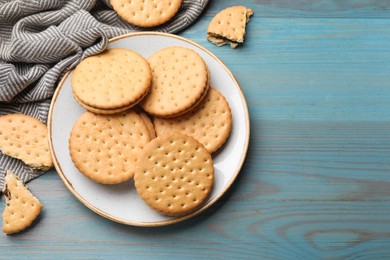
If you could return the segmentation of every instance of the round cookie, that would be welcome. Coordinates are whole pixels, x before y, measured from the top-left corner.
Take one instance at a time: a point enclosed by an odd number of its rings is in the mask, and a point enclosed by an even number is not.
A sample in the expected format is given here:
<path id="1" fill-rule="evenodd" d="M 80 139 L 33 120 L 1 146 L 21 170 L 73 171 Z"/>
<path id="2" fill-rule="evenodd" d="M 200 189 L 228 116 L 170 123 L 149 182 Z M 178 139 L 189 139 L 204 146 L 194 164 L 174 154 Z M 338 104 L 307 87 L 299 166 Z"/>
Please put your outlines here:
<path id="1" fill-rule="evenodd" d="M 33 117 L 22 114 L 7 114 L 9 115 L 0 116 L 0 150 L 7 155 L 21 160 L 34 170 L 41 171 L 48 171 L 52 166 L 52 159 L 49 147 L 47 126 L 37 119 Z"/>
<path id="2" fill-rule="evenodd" d="M 135 164 L 142 149 L 150 140 L 149 134 L 147 129 L 141 118 L 134 111 L 130 110 L 119 114 L 109 115 L 97 115 L 87 111 L 79 117 L 72 129 L 69 140 L 69 148 L 71 159 L 80 172 L 89 178 L 99 183 L 106 184 L 114 184 L 126 181 L 133 177 Z"/>
<path id="3" fill-rule="evenodd" d="M 180 116 L 166 119 L 156 118 L 154 120 L 155 129 L 158 136 L 163 135 L 172 131 L 177 131 L 183 134 L 186 134 L 195 138 L 211 153 L 215 152 L 225 142 L 229 135 L 232 127 L 232 114 L 228 103 L 222 94 L 214 88 L 210 88 L 206 96 L 199 105 L 190 111 Z"/>
<path id="4" fill-rule="evenodd" d="M 149 134 L 151 139 L 153 139 L 156 137 L 156 133 L 154 127 L 154 125 L 151 119 L 148 114 L 145 113 L 139 106 L 135 106 L 133 109 L 133 111 L 137 113 L 141 118 L 144 122 L 146 126 L 148 129 Z"/>
<path id="5" fill-rule="evenodd" d="M 211 156 L 203 146 L 192 137 L 174 132 L 163 136 L 159 136 L 151 141 L 144 149 L 136 165 L 134 179 L 136 190 L 145 203 L 155 210 L 163 214 L 170 215 L 180 215 L 191 211 L 197 208 L 205 201 L 212 189 L 214 178 L 214 173 L 213 162 Z"/>
<path id="6" fill-rule="evenodd" d="M 118 48 L 113 48 L 96 55 L 87 58 L 80 62 L 75 69 L 71 80 L 73 93 L 85 105 L 99 109 L 116 109 L 137 104 L 145 95 L 149 90 L 151 83 L 151 71 L 148 62 L 139 54 L 130 50 Z"/>
<path id="7" fill-rule="evenodd" d="M 150 64 L 152 71 L 152 85 L 149 92 L 145 98 L 140 102 L 140 106 L 149 114 L 159 117 L 171 117 L 179 115 L 188 111 L 201 101 L 209 88 L 209 72 L 206 64 L 200 56 L 194 50 L 183 47 L 175 46 L 162 49 L 153 54 L 147 59 Z"/>
<path id="8" fill-rule="evenodd" d="M 137 26 L 144 27 L 152 27 L 160 25 L 168 21 L 177 13 L 181 6 L 182 0 L 161 0 L 157 1 L 153 0 L 110 0 L 110 3 L 118 15 L 129 23 Z"/>

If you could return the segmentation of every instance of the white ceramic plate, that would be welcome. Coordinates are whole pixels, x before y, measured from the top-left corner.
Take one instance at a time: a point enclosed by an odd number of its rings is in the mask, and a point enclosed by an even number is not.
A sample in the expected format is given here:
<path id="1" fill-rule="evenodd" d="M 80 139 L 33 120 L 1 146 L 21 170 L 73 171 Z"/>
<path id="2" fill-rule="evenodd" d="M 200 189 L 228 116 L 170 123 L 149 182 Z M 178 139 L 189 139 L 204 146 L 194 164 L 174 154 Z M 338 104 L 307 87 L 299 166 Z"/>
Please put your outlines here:
<path id="1" fill-rule="evenodd" d="M 72 128 L 76 120 L 84 111 L 72 97 L 71 80 L 72 72 L 66 74 L 58 86 L 51 105 L 48 119 L 50 145 L 55 167 L 58 173 L 71 193 L 85 205 L 95 212 L 107 218 L 120 223 L 139 226 L 159 226 L 171 224 L 193 217 L 209 207 L 223 195 L 235 180 L 241 168 L 245 158 L 248 146 L 250 129 L 248 111 L 245 99 L 240 87 L 232 74 L 228 69 L 217 57 L 201 46 L 184 38 L 174 35 L 162 33 L 146 32 L 125 35 L 112 39 L 109 48 L 127 48 L 135 51 L 146 57 L 162 48 L 170 46 L 183 46 L 194 50 L 201 55 L 209 67 L 211 75 L 211 85 L 219 90 L 226 98 L 231 108 L 233 121 L 231 134 L 223 147 L 213 156 L 215 171 L 215 183 L 211 194 L 208 199 L 199 209 L 185 216 L 173 217 L 160 215 L 148 207 L 137 194 L 132 181 L 117 185 L 103 185 L 95 183 L 82 175 L 72 163 L 68 149 L 68 139 Z"/>

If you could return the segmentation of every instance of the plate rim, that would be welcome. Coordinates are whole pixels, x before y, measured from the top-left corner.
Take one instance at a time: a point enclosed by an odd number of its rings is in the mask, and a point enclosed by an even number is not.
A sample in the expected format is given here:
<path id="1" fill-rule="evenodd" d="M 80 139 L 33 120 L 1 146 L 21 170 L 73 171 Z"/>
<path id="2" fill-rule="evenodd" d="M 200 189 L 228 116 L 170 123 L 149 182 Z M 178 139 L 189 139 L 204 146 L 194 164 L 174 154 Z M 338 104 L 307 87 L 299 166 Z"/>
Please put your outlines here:
<path id="1" fill-rule="evenodd" d="M 154 227 L 171 225 L 194 217 L 209 208 L 218 200 L 223 196 L 236 180 L 241 170 L 247 155 L 250 137 L 250 118 L 247 103 L 243 92 L 238 82 L 232 73 L 224 63 L 214 54 L 206 48 L 195 42 L 184 37 L 173 34 L 160 32 L 134 32 L 125 34 L 109 39 L 109 44 L 122 39 L 132 37 L 149 35 L 175 38 L 175 39 L 186 42 L 204 51 L 222 66 L 231 78 L 236 86 L 244 106 L 245 118 L 247 130 L 245 138 L 244 151 L 242 154 L 236 170 L 223 190 L 211 200 L 196 210 L 186 215 L 177 217 L 177 218 L 154 222 L 147 222 L 131 221 L 120 218 L 114 217 L 91 204 L 91 203 L 82 197 L 74 188 L 72 183 L 68 180 L 63 171 L 55 153 L 52 138 L 52 115 L 55 104 L 66 79 L 72 70 L 66 72 L 58 84 L 51 101 L 48 116 L 48 132 L 49 146 L 53 161 L 54 168 L 71 194 L 85 206 L 97 214 L 105 218 L 118 223 L 131 226 L 148 227 Z"/>

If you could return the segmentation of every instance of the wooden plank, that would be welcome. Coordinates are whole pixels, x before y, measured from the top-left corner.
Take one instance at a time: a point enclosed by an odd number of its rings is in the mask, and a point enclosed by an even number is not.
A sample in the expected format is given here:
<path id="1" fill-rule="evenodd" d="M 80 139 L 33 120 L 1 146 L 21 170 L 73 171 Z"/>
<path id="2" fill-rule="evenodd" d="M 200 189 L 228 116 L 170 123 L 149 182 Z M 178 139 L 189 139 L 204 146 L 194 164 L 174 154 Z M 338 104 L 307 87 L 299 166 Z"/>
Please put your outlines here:
<path id="1" fill-rule="evenodd" d="M 375 18 L 390 18 L 390 4 L 388 1 L 368 0 L 295 0 L 264 0 L 242 1 L 238 2 L 233 0 L 225 0 L 223 1 L 210 1 L 208 10 L 215 15 L 218 11 L 230 6 L 239 5 L 244 5 L 255 10 L 255 15 L 264 18 Z"/>
<path id="2" fill-rule="evenodd" d="M 252 189 L 252 179 L 241 178 L 239 182 L 224 198 L 208 211 L 196 218 L 171 227 L 151 228 L 139 228 L 120 225 L 102 218 L 91 212 L 72 197 L 65 189 L 54 174 L 47 174 L 38 182 L 31 183 L 31 188 L 42 200 L 46 208 L 40 220 L 30 231 L 14 236 L 2 237 L 0 248 L 2 255 L 11 255 L 16 258 L 28 255 L 39 257 L 65 255 L 69 258 L 117 258 L 127 255 L 136 258 L 154 258 L 158 256 L 174 258 L 189 258 L 206 257 L 212 259 L 218 259 L 229 256 L 250 259 L 265 257 L 272 259 L 291 259 L 298 256 L 311 259 L 320 257 L 343 258 L 386 256 L 390 256 L 390 252 L 386 246 L 390 238 L 389 220 L 390 206 L 389 201 L 299 201 L 262 198 L 262 191 Z M 255 180 L 260 181 L 263 175 L 252 175 Z M 247 196 L 256 191 L 256 197 Z M 285 192 L 281 190 L 276 193 Z"/>
<path id="3" fill-rule="evenodd" d="M 326 121 L 377 121 L 390 115 L 387 84 L 390 78 L 390 50 L 389 46 L 390 36 L 386 29 L 390 26 L 390 20 L 384 19 L 282 19 L 253 19 L 249 25 L 245 44 L 239 49 L 233 51 L 229 48 L 219 48 L 208 43 L 204 36 L 195 39 L 208 48 L 223 60 L 236 76 L 247 96 L 251 113 L 264 119 Z M 182 34 L 187 37 L 199 36 L 200 32 L 188 31 Z M 207 27 L 207 21 L 202 21 L 202 28 Z"/>

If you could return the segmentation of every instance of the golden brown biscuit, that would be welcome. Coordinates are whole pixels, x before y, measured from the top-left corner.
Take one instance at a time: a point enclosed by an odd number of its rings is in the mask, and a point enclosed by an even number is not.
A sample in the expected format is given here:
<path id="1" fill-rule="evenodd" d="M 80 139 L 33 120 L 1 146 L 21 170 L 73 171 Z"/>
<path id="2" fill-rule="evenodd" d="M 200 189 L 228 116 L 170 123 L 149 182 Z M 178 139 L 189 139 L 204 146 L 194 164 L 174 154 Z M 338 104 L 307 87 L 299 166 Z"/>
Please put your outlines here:
<path id="1" fill-rule="evenodd" d="M 118 15 L 129 23 L 137 26 L 144 27 L 152 27 L 160 25 L 168 21 L 177 13 L 181 6 L 182 0 L 161 0 L 157 1 L 153 0 L 110 0 L 111 5 Z"/>
<path id="2" fill-rule="evenodd" d="M 21 180 L 17 177 L 13 175 L 11 171 L 7 171 L 5 178 L 5 182 L 4 193 L 6 201 L 6 205 L 2 214 L 3 220 L 3 232 L 7 234 L 11 234 L 16 233 L 30 226 L 40 213 L 43 207 L 41 203 L 31 193 Z"/>
<path id="3" fill-rule="evenodd" d="M 143 112 L 139 112 L 138 114 L 144 122 L 147 127 L 149 134 L 151 139 L 154 139 L 156 137 L 156 133 L 154 127 L 154 125 L 152 121 L 149 116 L 145 113 Z"/>
<path id="4" fill-rule="evenodd" d="M 0 150 L 7 155 L 21 160 L 29 166 L 32 170 L 41 171 L 47 171 L 53 166 L 51 154 L 49 150 L 49 145 L 47 133 L 47 126 L 37 119 L 23 114 L 7 114 L 9 115 L 0 116 Z"/>
<path id="5" fill-rule="evenodd" d="M 99 183 L 106 184 L 117 184 L 128 180 L 133 177 L 135 164 L 142 149 L 150 140 L 149 134 L 147 128 L 141 118 L 131 110 L 122 113 L 111 115 L 97 115 L 90 112 L 86 112 L 80 116 L 73 127 L 69 140 L 69 147 L 71 159 L 80 172 L 89 178 Z"/>
<path id="6" fill-rule="evenodd" d="M 159 117 L 173 117 L 184 113 L 188 111 L 201 101 L 206 94 L 209 87 L 209 75 L 207 66 L 199 54 L 193 50 L 185 47 L 174 46 L 159 50 L 148 58 L 152 71 L 152 86 L 147 96 L 140 102 L 140 106 L 149 114 Z"/>
<path id="7" fill-rule="evenodd" d="M 244 42 L 244 38 L 246 30 L 246 25 L 253 14 L 253 10 L 247 8 L 243 6 L 233 6 L 223 10 L 216 15 L 211 21 L 208 27 L 207 35 L 208 35 L 207 39 L 214 44 L 218 46 L 221 46 L 226 44 L 230 44 L 231 48 L 236 48 L 240 44 Z"/>
<path id="8" fill-rule="evenodd" d="M 172 131 L 177 131 L 183 134 L 186 134 L 195 138 L 211 153 L 215 152 L 227 139 L 230 133 L 232 125 L 232 114 L 228 103 L 221 93 L 214 88 L 210 88 L 206 96 L 199 105 L 192 110 L 178 117 L 164 119 L 160 118 L 155 118 L 154 122 L 156 131 L 158 136 L 166 134 Z"/>
<path id="9" fill-rule="evenodd" d="M 168 215 L 178 215 L 190 212 L 198 207 L 205 201 L 212 189 L 214 178 L 214 173 L 213 162 L 211 156 L 203 146 L 194 138 L 173 132 L 166 135 L 159 136 L 146 145 L 136 165 L 134 180 L 137 191 L 146 204 L 160 213 Z"/>
<path id="10" fill-rule="evenodd" d="M 137 104 L 145 95 L 149 90 L 151 83 L 151 71 L 148 62 L 139 54 L 131 50 L 118 48 L 113 48 L 96 55 L 87 58 L 80 62 L 75 69 L 71 80 L 73 93 L 82 104 L 98 109 L 119 109 Z"/>

